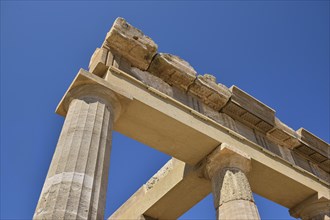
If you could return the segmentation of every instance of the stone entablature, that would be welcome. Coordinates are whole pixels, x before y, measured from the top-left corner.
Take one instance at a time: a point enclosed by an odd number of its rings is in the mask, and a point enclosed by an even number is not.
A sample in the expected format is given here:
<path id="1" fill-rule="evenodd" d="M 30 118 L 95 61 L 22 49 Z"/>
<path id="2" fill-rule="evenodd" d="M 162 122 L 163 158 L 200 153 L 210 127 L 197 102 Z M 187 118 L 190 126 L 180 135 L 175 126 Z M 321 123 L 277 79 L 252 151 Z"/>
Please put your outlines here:
<path id="1" fill-rule="evenodd" d="M 292 164 L 298 166 L 324 180 L 329 182 L 330 162 L 330 145 L 303 128 L 295 131 L 280 121 L 275 115 L 275 111 L 236 86 L 228 88 L 224 85 L 216 83 L 215 77 L 209 74 L 200 75 L 185 61 L 174 55 L 162 53 L 157 53 L 157 46 L 152 39 L 146 36 L 139 30 L 128 23 L 122 18 L 118 18 L 109 32 L 101 48 L 97 48 L 91 59 L 89 67 L 90 72 L 103 78 L 108 70 L 112 66 L 131 75 L 145 84 L 161 92 L 165 96 L 169 96 L 222 125 L 236 132 L 255 143 Z"/>

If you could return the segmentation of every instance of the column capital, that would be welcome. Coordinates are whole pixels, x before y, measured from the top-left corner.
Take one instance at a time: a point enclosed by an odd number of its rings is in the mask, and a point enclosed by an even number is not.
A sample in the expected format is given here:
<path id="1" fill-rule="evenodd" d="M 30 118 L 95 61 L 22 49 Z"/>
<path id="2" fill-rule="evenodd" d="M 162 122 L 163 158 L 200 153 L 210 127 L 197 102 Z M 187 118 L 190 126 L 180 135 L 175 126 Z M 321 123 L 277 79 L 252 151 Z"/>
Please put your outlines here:
<path id="1" fill-rule="evenodd" d="M 318 194 L 314 194 L 289 210 L 290 215 L 296 218 L 300 218 L 304 220 L 307 219 L 324 220 L 329 218 L 330 220 L 330 200 L 326 199 L 327 198 L 321 197 L 319 198 Z"/>
<path id="2" fill-rule="evenodd" d="M 67 91 L 58 105 L 56 111 L 59 115 L 65 116 L 67 113 L 72 100 L 77 99 L 83 100 L 87 103 L 91 103 L 97 101 L 105 104 L 109 109 L 114 116 L 114 122 L 118 118 L 121 112 L 122 108 L 118 95 L 114 93 L 108 85 L 106 81 L 101 78 L 94 75 L 82 69 L 80 69 L 77 75 Z"/>
<path id="3" fill-rule="evenodd" d="M 229 145 L 225 143 L 223 143 L 215 149 L 212 153 L 208 155 L 204 163 L 204 177 L 211 179 L 217 171 L 218 171 L 225 168 L 235 168 L 240 170 L 244 172 L 245 173 L 249 172 L 251 168 L 251 158 L 245 153 L 241 151 L 236 148 Z"/>

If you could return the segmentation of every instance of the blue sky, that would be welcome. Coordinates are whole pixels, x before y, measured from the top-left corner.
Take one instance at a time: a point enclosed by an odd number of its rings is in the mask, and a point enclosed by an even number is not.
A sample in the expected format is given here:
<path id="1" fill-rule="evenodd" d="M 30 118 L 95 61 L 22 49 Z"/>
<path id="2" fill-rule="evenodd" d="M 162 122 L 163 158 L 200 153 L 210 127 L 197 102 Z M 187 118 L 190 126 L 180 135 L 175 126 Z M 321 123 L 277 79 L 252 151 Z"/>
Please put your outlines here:
<path id="1" fill-rule="evenodd" d="M 166 2 L 142 1 L 115 1 L 111 2 L 99 1 L 61 1 L 57 2 L 27 1 L 1 1 L 1 219 L 30 219 L 33 214 L 64 119 L 54 113 L 57 104 L 80 68 L 87 69 L 90 57 L 96 48 L 100 46 L 106 34 L 116 17 L 121 16 L 133 25 L 141 29 L 159 45 L 159 51 L 175 54 L 188 61 L 200 74 L 209 73 L 216 75 L 218 81 L 228 86 L 236 85 L 276 110 L 277 117 L 294 129 L 304 127 L 329 143 L 329 1 L 172 1 Z M 114 132 L 105 218 L 109 216 L 161 167 L 170 157 Z M 291 219 L 286 209 L 255 195 L 260 214 L 263 219 Z M 183 219 L 215 219 L 211 195 L 182 216 Z"/>

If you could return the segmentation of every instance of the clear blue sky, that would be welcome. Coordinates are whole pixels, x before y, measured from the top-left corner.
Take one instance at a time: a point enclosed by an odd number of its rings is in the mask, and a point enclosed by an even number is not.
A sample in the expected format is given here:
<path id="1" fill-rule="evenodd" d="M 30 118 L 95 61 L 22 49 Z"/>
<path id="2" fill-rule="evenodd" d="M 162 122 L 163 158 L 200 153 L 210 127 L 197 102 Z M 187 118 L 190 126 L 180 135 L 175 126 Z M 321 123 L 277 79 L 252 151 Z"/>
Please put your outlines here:
<path id="1" fill-rule="evenodd" d="M 188 61 L 200 74 L 211 73 L 217 76 L 218 81 L 228 86 L 236 85 L 276 110 L 277 117 L 296 130 L 303 126 L 329 143 L 329 1 L 181 1 L 160 2 L 146 1 L 142 2 L 68 1 L 51 2 L 31 1 L 1 1 L 1 219 L 30 219 L 33 214 L 64 119 L 54 113 L 57 104 L 80 68 L 87 68 L 91 56 L 96 47 L 100 46 L 106 34 L 117 16 L 125 17 L 132 24 L 141 29 L 159 45 L 159 51 L 178 55 Z M 170 157 L 114 132 L 108 192 L 105 216 L 106 218 L 125 201 L 162 166 Z M 255 196 L 261 217 L 265 219 L 289 219 L 288 210 L 259 197 Z M 184 219 L 214 219 L 212 196 L 208 196 L 183 216 Z"/>

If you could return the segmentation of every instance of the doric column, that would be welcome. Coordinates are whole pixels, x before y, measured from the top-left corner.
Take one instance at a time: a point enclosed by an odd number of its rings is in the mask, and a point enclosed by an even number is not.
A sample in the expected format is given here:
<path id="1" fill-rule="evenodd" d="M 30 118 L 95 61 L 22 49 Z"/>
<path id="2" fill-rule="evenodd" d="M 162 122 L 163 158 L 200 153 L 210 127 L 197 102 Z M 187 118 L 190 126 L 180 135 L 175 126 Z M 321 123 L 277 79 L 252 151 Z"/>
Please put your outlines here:
<path id="1" fill-rule="evenodd" d="M 319 198 L 317 194 L 315 194 L 303 201 L 299 204 L 289 210 L 291 216 L 292 216 L 296 218 L 300 218 L 303 220 L 330 220 L 330 201 L 327 199 L 323 197 Z"/>
<path id="2" fill-rule="evenodd" d="M 205 165 L 205 176 L 211 180 L 212 184 L 212 192 L 214 200 L 214 206 L 216 210 L 217 219 L 241 219 L 239 220 L 248 219 L 260 219 L 258 211 L 254 201 L 252 193 L 246 174 L 250 170 L 251 164 L 250 157 L 242 152 L 226 144 L 220 144 L 222 145 L 215 150 L 207 157 Z"/>
<path id="3" fill-rule="evenodd" d="M 115 111 L 114 102 L 110 99 L 115 97 L 104 94 L 95 86 L 90 87 L 84 86 L 69 92 L 70 97 L 67 101 L 67 114 L 43 188 L 40 197 L 33 219 L 103 219 L 109 167 L 111 144 L 111 134 Z"/>

